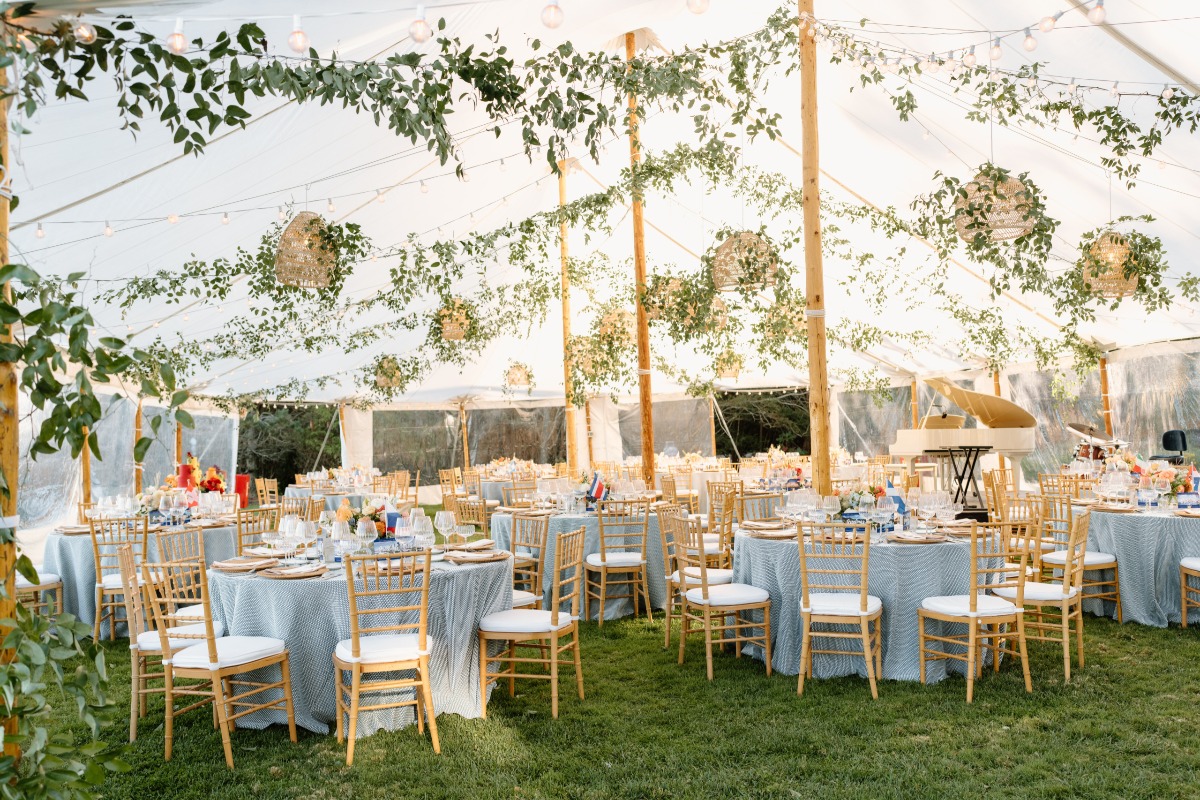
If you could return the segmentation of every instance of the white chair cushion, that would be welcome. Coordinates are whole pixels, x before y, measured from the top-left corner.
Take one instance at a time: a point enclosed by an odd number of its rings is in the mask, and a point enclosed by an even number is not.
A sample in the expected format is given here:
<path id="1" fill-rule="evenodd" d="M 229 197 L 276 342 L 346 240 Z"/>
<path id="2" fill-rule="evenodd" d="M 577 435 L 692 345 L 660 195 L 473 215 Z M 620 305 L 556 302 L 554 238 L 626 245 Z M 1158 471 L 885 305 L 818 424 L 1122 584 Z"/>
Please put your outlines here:
<path id="1" fill-rule="evenodd" d="M 491 508 L 500 506 L 500 500 L 489 499 L 485 501 L 485 506 Z"/>
<path id="2" fill-rule="evenodd" d="M 105 575 L 97 585 L 107 591 L 112 591 L 119 592 L 123 590 L 122 576 L 118 573 Z M 144 585 L 145 581 L 139 567 L 138 578 L 138 585 Z M 156 572 L 152 574 L 156 580 L 160 578 L 160 574 Z"/>
<path id="3" fill-rule="evenodd" d="M 58 574 L 39 570 L 38 575 L 40 582 L 38 585 L 48 585 L 61 582 L 61 578 Z M 30 583 L 23 575 L 17 572 L 16 581 L 16 587 L 19 589 L 27 589 L 32 588 L 35 584 Z"/>
<path id="4" fill-rule="evenodd" d="M 1021 611 L 1012 603 L 999 597 L 984 594 L 978 595 L 976 612 L 970 612 L 969 607 L 970 597 L 966 594 L 962 595 L 927 597 L 922 602 L 922 608 L 932 612 L 950 616 L 971 617 L 982 617 L 1008 615 Z"/>
<path id="5" fill-rule="evenodd" d="M 1024 587 L 1024 601 L 1029 602 L 1035 601 L 1050 602 L 1057 602 L 1064 598 L 1063 585 L 1047 583 L 1027 581 Z M 1016 599 L 1016 587 L 999 587 L 993 590 L 996 595 L 1008 599 Z M 1071 587 L 1065 596 L 1069 598 L 1074 597 L 1078 591 L 1075 587 Z"/>
<path id="6" fill-rule="evenodd" d="M 1085 567 L 1115 566 L 1117 562 L 1114 555 L 1100 552 L 1085 551 L 1083 562 Z M 1049 553 L 1042 556 L 1042 562 L 1051 564 L 1065 565 L 1067 561 L 1067 551 L 1062 550 Z"/>
<path id="7" fill-rule="evenodd" d="M 228 636 L 216 640 L 218 668 L 224 668 L 252 662 L 264 658 L 282 653 L 287 649 L 284 640 L 269 637 L 251 636 Z M 197 669 L 211 669 L 207 644 L 201 643 L 180 651 L 171 658 L 175 667 Z"/>
<path id="8" fill-rule="evenodd" d="M 706 570 L 707 579 L 710 586 L 728 584 L 733 583 L 733 569 L 725 569 L 711 568 Z M 686 567 L 684 572 L 688 585 L 700 585 L 699 571 L 698 567 Z M 678 570 L 665 577 L 666 581 L 678 583 Z"/>
<path id="9" fill-rule="evenodd" d="M 1200 557 L 1186 557 L 1181 560 L 1180 566 L 1186 569 L 1191 570 L 1200 571 Z"/>
<path id="10" fill-rule="evenodd" d="M 690 589 L 685 595 L 690 602 L 702 605 L 721 606 L 731 606 L 767 602 L 770 594 L 765 590 L 751 585 L 731 583 L 723 585 L 709 586 L 709 599 L 703 599 L 703 592 L 701 588 Z"/>
<path id="11" fill-rule="evenodd" d="M 176 612 L 176 616 L 187 617 L 193 617 L 203 619 L 204 615 L 204 607 L 202 603 L 194 605 L 179 608 Z"/>
<path id="12" fill-rule="evenodd" d="M 136 640 L 136 646 L 138 650 L 146 652 L 161 652 L 161 641 L 159 631 L 150 629 L 139 634 Z M 200 623 L 173 627 L 167 630 L 169 634 L 190 634 L 203 636 L 205 632 L 205 625 Z M 203 641 L 192 638 L 181 638 L 179 639 L 169 639 L 169 645 L 172 650 L 194 646 Z M 213 632 L 215 637 L 219 638 L 224 635 L 224 625 L 219 621 L 213 621 Z"/>
<path id="13" fill-rule="evenodd" d="M 643 565 L 645 562 L 640 552 L 611 552 L 606 554 L 608 559 L 604 561 L 604 556 L 600 553 L 594 553 L 590 554 L 586 557 L 586 561 L 589 565 L 614 567 Z"/>
<path id="14" fill-rule="evenodd" d="M 557 629 L 552 624 L 551 611 L 539 609 L 514 609 L 489 614 L 480 620 L 479 627 L 481 631 L 500 633 L 533 633 L 548 632 L 570 626 L 574 619 L 569 613 L 559 612 Z"/>
<path id="15" fill-rule="evenodd" d="M 540 605 L 541 598 L 533 593 L 522 590 L 513 590 L 513 608 L 534 607 Z"/>
<path id="16" fill-rule="evenodd" d="M 709 528 L 709 522 L 707 514 L 689 514 L 688 517 L 691 520 L 699 520 L 701 523 L 701 527 L 705 529 Z"/>
<path id="17" fill-rule="evenodd" d="M 817 615 L 860 616 L 870 616 L 882 610 L 882 603 L 879 597 L 867 595 L 867 608 L 865 612 L 860 610 L 860 597 L 858 593 L 844 592 L 846 593 L 824 592 L 822 593 L 810 593 L 809 598 L 810 606 L 807 610 Z"/>
<path id="18" fill-rule="evenodd" d="M 1056 550 L 1059 545 L 1053 542 L 1036 540 L 1029 543 L 1030 549 L 1037 549 L 1043 552 L 1048 552 Z M 1026 546 L 1026 540 L 1014 538 L 1010 542 L 1010 548 L 1019 550 Z"/>
<path id="19" fill-rule="evenodd" d="M 429 651 L 419 649 L 419 636 L 415 634 L 383 634 L 362 636 L 359 638 L 360 654 L 358 660 L 353 657 L 351 639 L 340 640 L 335 649 L 335 656 L 343 662 L 368 664 L 398 661 L 415 661 L 422 655 L 427 655 Z"/>

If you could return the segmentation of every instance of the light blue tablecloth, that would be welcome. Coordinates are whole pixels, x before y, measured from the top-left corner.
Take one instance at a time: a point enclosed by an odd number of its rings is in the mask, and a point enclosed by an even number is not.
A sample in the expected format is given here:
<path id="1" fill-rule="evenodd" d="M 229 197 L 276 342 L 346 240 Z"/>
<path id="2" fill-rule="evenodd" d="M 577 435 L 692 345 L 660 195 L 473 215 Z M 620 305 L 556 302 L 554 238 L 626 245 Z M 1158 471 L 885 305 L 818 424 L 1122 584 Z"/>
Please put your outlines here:
<path id="1" fill-rule="evenodd" d="M 352 507 L 359 509 L 367 498 L 366 494 L 333 494 L 325 493 L 325 505 L 327 509 L 336 511 L 342 504 L 343 499 L 348 499 Z M 285 489 L 285 497 L 312 497 L 312 489 L 308 487 L 292 485 Z"/>
<path id="2" fill-rule="evenodd" d="M 1123 620 L 1161 627 L 1181 621 L 1179 562 L 1184 557 L 1200 557 L 1200 519 L 1180 518 L 1171 513 L 1120 514 L 1092 511 L 1089 522 L 1088 551 L 1112 554 L 1118 561 Z M 1085 610 L 1115 617 L 1115 603 L 1104 602 L 1104 609 L 1099 608 L 1101 601 L 1086 601 Z M 1111 571 L 1106 571 L 1106 577 L 1111 578 Z"/>
<path id="3" fill-rule="evenodd" d="M 970 544 L 963 539 L 939 544 L 871 544 L 869 558 L 868 591 L 883 601 L 882 630 L 883 679 L 919 680 L 918 610 L 923 599 L 930 596 L 966 594 L 970 584 Z M 801 584 L 798 546 L 795 540 L 766 540 L 738 534 L 735 539 L 734 582 L 751 584 L 767 590 L 771 598 L 772 666 L 781 674 L 798 675 L 801 651 Z M 815 655 L 814 676 L 821 678 L 851 675 L 867 676 L 863 657 Z M 937 682 L 944 678 L 947 670 L 962 673 L 966 665 L 955 661 L 930 661 L 927 666 L 927 682 Z M 817 639 L 817 648 L 848 649 L 853 645 L 847 640 Z M 931 620 L 926 626 L 929 633 L 938 634 L 942 623 Z M 761 660 L 762 648 L 754 647 L 747 650 Z M 964 626 L 954 626 L 946 633 L 964 631 Z"/>
<path id="4" fill-rule="evenodd" d="M 480 480 L 481 493 L 484 500 L 492 500 L 503 503 L 503 488 L 512 488 L 514 483 L 510 480 Z"/>
<path id="5" fill-rule="evenodd" d="M 548 540 L 543 559 L 542 568 L 544 594 L 543 607 L 549 609 L 552 595 L 552 585 L 550 578 L 553 571 L 555 548 L 558 535 L 584 526 L 585 530 L 584 556 L 600 552 L 598 517 L 593 513 L 583 514 L 557 514 L 550 517 Z M 666 591 L 664 562 L 657 515 L 651 512 L 648 523 L 646 556 L 647 560 L 647 573 L 651 603 L 654 609 L 666 609 Z M 512 520 L 511 514 L 496 513 L 491 516 L 490 535 L 499 549 L 510 549 Z M 633 608 L 627 599 L 605 601 L 605 619 L 612 619 L 632 615 Z M 599 615 L 599 605 L 593 601 L 591 619 L 597 619 Z M 627 587 L 620 587 L 614 591 L 627 594 Z"/>
<path id="6" fill-rule="evenodd" d="M 214 618 L 223 622 L 229 635 L 268 636 L 284 640 L 288 645 L 296 723 L 307 730 L 327 734 L 336 720 L 335 687 L 332 654 L 338 642 L 351 636 L 345 572 L 339 569 L 320 579 L 280 580 L 242 574 L 209 572 L 210 599 Z M 436 714 L 453 713 L 474 719 L 482 715 L 479 687 L 478 622 L 487 614 L 512 608 L 512 559 L 502 561 L 458 566 L 443 562 L 433 564 L 429 595 L 428 628 L 433 703 Z M 363 713 L 358 720 L 358 736 L 400 728 L 413 723 L 411 707 Z M 239 718 L 240 727 L 262 729 L 273 723 L 286 724 L 285 712 L 281 708 Z M 381 695 L 371 695 L 373 704 Z"/>
<path id="7" fill-rule="evenodd" d="M 87 534 L 69 536 L 54 532 L 48 538 L 45 545 L 43 571 L 57 573 L 63 580 L 64 610 L 90 625 L 95 620 L 95 597 L 96 569 L 91 537 Z M 204 543 L 206 559 L 209 563 L 234 557 L 237 552 L 236 531 L 235 527 L 213 527 L 204 529 Z M 157 560 L 157 539 L 152 531 L 148 539 L 148 560 Z M 102 636 L 106 635 L 108 628 L 107 624 L 102 627 Z"/>

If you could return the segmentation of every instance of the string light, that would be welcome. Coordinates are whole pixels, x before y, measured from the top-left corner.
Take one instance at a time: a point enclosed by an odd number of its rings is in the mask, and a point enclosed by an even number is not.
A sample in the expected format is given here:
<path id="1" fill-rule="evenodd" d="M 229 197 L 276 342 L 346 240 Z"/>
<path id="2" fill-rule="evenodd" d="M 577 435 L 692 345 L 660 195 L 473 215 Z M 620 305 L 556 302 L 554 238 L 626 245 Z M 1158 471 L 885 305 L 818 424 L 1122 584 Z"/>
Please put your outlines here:
<path id="1" fill-rule="evenodd" d="M 417 5 L 417 17 L 411 24 L 409 30 L 410 37 L 417 43 L 423 43 L 429 40 L 432 34 L 432 30 L 425 18 L 425 5 Z"/>
<path id="2" fill-rule="evenodd" d="M 993 61 L 997 61 L 1001 59 L 1003 53 L 999 37 L 994 38 L 992 47 L 990 51 L 990 59 Z"/>
<path id="3" fill-rule="evenodd" d="M 462 182 L 466 183 L 470 183 L 470 175 L 468 171 L 464 168 L 461 174 L 461 178 Z"/>
<path id="4" fill-rule="evenodd" d="M 299 15 L 293 16 L 293 29 L 288 38 L 288 46 L 296 53 L 303 54 L 308 51 L 310 41 L 308 36 L 303 29 L 301 23 L 301 19 Z"/>
<path id="5" fill-rule="evenodd" d="M 81 44 L 91 44 L 95 42 L 97 38 L 97 32 L 95 27 L 91 24 L 79 18 L 76 22 L 72 30 L 76 40 Z"/>
<path id="6" fill-rule="evenodd" d="M 1040 31 L 1044 33 L 1049 33 L 1054 30 L 1058 20 L 1062 15 L 1063 12 L 1059 12 L 1051 16 L 1047 16 L 1042 19 L 1039 24 Z"/>
<path id="7" fill-rule="evenodd" d="M 1038 43 L 1031 33 L 1029 28 L 1024 29 L 1025 36 L 1023 42 L 1023 47 L 1025 51 L 1030 52 L 1034 51 L 1037 47 Z"/>
<path id="8" fill-rule="evenodd" d="M 115 232 L 107 220 L 103 231 L 103 236 L 111 238 Z"/>
<path id="9" fill-rule="evenodd" d="M 499 168 L 501 172 L 505 172 L 507 170 L 507 166 L 504 158 L 501 158 L 499 162 Z"/>
<path id="10" fill-rule="evenodd" d="M 180 218 L 177 214 L 171 213 L 166 218 L 167 222 L 172 225 L 178 223 Z"/>
<path id="11" fill-rule="evenodd" d="M 377 190 L 377 201 L 382 204 L 386 202 L 386 197 L 385 193 L 381 190 Z"/>
<path id="12" fill-rule="evenodd" d="M 278 212 L 277 216 L 280 221 L 286 221 L 287 217 L 286 213 L 282 205 L 278 207 Z"/>
<path id="13" fill-rule="evenodd" d="M 541 21 L 547 28 L 554 29 L 558 28 L 562 24 L 564 17 L 563 11 L 559 5 L 559 0 L 551 0 L 543 9 L 541 15 Z"/>
<path id="14" fill-rule="evenodd" d="M 42 223 L 38 222 L 35 234 L 36 238 L 41 239 L 45 239 L 45 232 L 43 228 Z"/>
<path id="15" fill-rule="evenodd" d="M 419 184 L 420 192 L 423 194 L 428 194 L 429 188 L 425 181 L 421 180 Z"/>
<path id="16" fill-rule="evenodd" d="M 1109 91 L 1110 96 L 1117 97 L 1119 93 L 1118 82 L 1114 81 Z"/>
<path id="17" fill-rule="evenodd" d="M 221 225 L 230 225 L 230 218 L 228 212 L 223 212 L 221 220 Z"/>
<path id="18" fill-rule="evenodd" d="M 962 62 L 966 67 L 971 68 L 975 67 L 977 63 L 977 57 L 975 53 L 975 47 L 973 44 L 967 53 L 962 57 Z"/>
<path id="19" fill-rule="evenodd" d="M 328 213 L 335 213 L 336 209 L 333 199 L 328 199 L 327 208 Z"/>
<path id="20" fill-rule="evenodd" d="M 1036 77 L 1032 76 L 1027 77 L 1025 81 L 1026 86 L 1031 89 L 1037 87 L 1037 81 Z"/>
<path id="21" fill-rule="evenodd" d="M 940 69 L 940 64 L 935 55 L 931 53 L 925 67 L 931 74 L 936 74 Z"/>
<path id="22" fill-rule="evenodd" d="M 710 4 L 709 0 L 687 0 L 687 7 L 690 12 L 697 15 L 705 13 L 709 8 Z"/>
<path id="23" fill-rule="evenodd" d="M 1104 7 L 1104 0 L 1097 0 L 1096 4 L 1087 14 L 1088 20 L 1093 24 L 1100 25 L 1106 20 L 1106 11 Z"/>
<path id="24" fill-rule="evenodd" d="M 1078 85 L 1073 77 L 1065 89 L 1069 95 L 1075 95 L 1078 89 Z"/>
<path id="25" fill-rule="evenodd" d="M 174 32 L 169 35 L 166 40 L 167 48 L 172 52 L 178 55 L 182 55 L 186 53 L 188 49 L 188 43 L 183 31 L 183 20 L 180 18 L 176 20 Z"/>
<path id="26" fill-rule="evenodd" d="M 1175 93 L 1173 89 L 1170 86 L 1164 85 L 1164 88 L 1161 94 L 1162 99 L 1169 100 L 1173 98 Z"/>

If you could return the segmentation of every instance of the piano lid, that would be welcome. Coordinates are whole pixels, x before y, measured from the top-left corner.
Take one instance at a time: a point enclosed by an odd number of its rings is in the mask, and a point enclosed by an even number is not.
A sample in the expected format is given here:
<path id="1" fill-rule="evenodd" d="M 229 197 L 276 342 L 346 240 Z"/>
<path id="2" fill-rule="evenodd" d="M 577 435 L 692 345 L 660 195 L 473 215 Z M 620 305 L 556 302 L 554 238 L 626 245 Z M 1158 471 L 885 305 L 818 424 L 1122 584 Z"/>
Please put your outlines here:
<path id="1" fill-rule="evenodd" d="M 942 378 L 929 378 L 924 381 L 941 394 L 953 402 L 964 411 L 977 419 L 989 428 L 1034 428 L 1037 424 L 1036 419 L 1026 410 L 1006 399 L 996 396 L 964 389 Z"/>

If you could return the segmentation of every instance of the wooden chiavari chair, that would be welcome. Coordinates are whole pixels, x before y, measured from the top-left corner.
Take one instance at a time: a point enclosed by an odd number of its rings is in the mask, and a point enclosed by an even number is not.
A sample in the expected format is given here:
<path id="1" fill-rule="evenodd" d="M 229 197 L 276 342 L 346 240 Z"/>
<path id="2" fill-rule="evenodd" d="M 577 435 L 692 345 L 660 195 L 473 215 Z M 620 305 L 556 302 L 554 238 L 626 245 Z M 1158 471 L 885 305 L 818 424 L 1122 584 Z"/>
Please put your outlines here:
<path id="1" fill-rule="evenodd" d="M 529 489 L 525 487 L 519 489 L 515 487 L 503 486 L 501 488 L 503 503 L 506 507 L 515 508 L 531 508 L 533 504 L 535 491 Z"/>
<path id="2" fill-rule="evenodd" d="M 574 666 L 578 698 L 584 700 L 584 688 L 578 637 L 578 621 L 580 605 L 580 584 L 584 581 L 583 558 L 585 527 L 559 534 L 556 540 L 549 610 L 522 608 L 488 614 L 479 623 L 480 682 L 483 714 L 486 718 L 487 686 L 491 680 L 508 679 L 510 695 L 515 694 L 515 679 L 550 680 L 552 717 L 558 718 L 558 675 L 560 666 Z M 518 672 L 518 664 L 534 664 L 547 666 L 549 673 Z M 507 641 L 509 646 L 495 656 L 488 656 L 490 641 Z M 518 656 L 517 648 L 533 649 L 537 656 Z M 489 666 L 497 664 L 497 672 L 489 675 Z M 561 658 L 568 651 L 571 655 L 569 660 Z M 563 606 L 569 604 L 570 612 L 564 611 Z"/>
<path id="3" fill-rule="evenodd" d="M 990 522 L 1002 522 L 1002 513 L 1001 508 L 1004 497 L 1003 487 L 998 486 L 997 470 L 989 470 L 984 473 L 983 477 L 985 506 Z"/>
<path id="4" fill-rule="evenodd" d="M 393 478 L 389 475 L 372 477 L 372 493 L 394 495 L 394 483 Z"/>
<path id="5" fill-rule="evenodd" d="M 591 600 L 596 599 L 599 604 L 598 624 L 603 625 L 606 600 L 629 599 L 636 617 L 639 591 L 645 600 L 647 617 L 653 619 L 646 572 L 646 542 L 648 526 L 648 500 L 602 500 L 597 503 L 600 551 L 587 556 L 585 560 L 584 587 L 584 613 L 590 619 Z M 629 593 L 609 596 L 609 587 L 625 587 Z M 593 588 L 593 581 L 599 586 Z"/>
<path id="6" fill-rule="evenodd" d="M 870 538 L 859 525 L 799 523 L 798 545 L 801 580 L 802 649 L 797 691 L 803 695 L 805 678 L 813 675 L 813 654 L 863 656 L 873 699 L 878 699 L 877 680 L 882 674 L 881 618 L 883 607 L 880 599 L 868 593 L 868 573 Z M 813 639 L 857 640 L 862 649 L 818 649 L 814 647 Z M 813 631 L 813 625 L 834 626 L 832 630 Z"/>
<path id="7" fill-rule="evenodd" d="M 971 556 L 971 576 L 968 594 L 924 598 L 918 613 L 920 672 L 921 683 L 925 683 L 927 662 L 933 660 L 958 660 L 966 663 L 967 703 L 973 702 L 974 684 L 982 669 L 986 650 L 992 650 L 994 670 L 998 671 L 1001 655 L 1008 654 L 1020 659 L 1027 693 L 1032 691 L 1026 643 L 1027 637 L 1023 604 L 1026 599 L 1028 547 L 1014 546 L 1017 538 L 1013 526 L 1007 523 L 986 524 L 972 523 L 970 536 Z M 929 620 L 967 625 L 966 634 L 928 633 L 925 625 Z M 939 643 L 940 648 L 930 647 L 931 642 Z M 1001 591 L 1009 593 L 1007 597 L 998 595 Z M 957 648 L 965 648 L 965 652 L 957 652 Z"/>
<path id="8" fill-rule="evenodd" d="M 513 608 L 537 608 L 541 606 L 543 597 L 542 580 L 542 563 L 545 553 L 550 519 L 544 515 L 525 515 L 518 513 L 512 516 L 511 548 L 514 560 L 513 567 Z"/>
<path id="9" fill-rule="evenodd" d="M 740 506 L 739 518 L 742 522 L 776 520 L 779 516 L 779 511 L 782 506 L 784 498 L 782 493 L 769 493 L 765 494 L 745 494 L 740 497 Z"/>
<path id="10" fill-rule="evenodd" d="M 689 518 L 686 509 L 677 505 L 662 503 L 657 508 L 661 543 L 665 568 L 670 571 L 665 576 L 667 596 L 664 648 L 670 648 L 672 616 L 682 616 L 683 592 L 685 588 L 697 585 L 699 575 L 685 564 L 681 564 L 675 555 L 677 547 L 682 547 L 681 521 Z M 707 572 L 710 585 L 730 584 L 733 579 L 733 570 L 710 567 Z M 710 551 L 719 546 L 719 536 L 709 533 L 702 533 L 706 551 Z"/>
<path id="11" fill-rule="evenodd" d="M 221 625 L 212 619 L 205 564 L 201 562 L 142 563 L 143 580 L 147 587 L 163 658 L 165 707 L 164 760 L 171 761 L 175 718 L 187 711 L 213 703 L 227 766 L 234 767 L 231 738 L 237 718 L 269 709 L 283 708 L 286 714 L 290 741 L 297 742 L 290 676 L 289 654 L 284 640 L 259 636 L 222 636 Z M 192 601 L 197 590 L 201 596 L 204 621 L 197 623 L 195 617 L 181 615 L 179 610 Z M 248 680 L 246 674 L 279 665 L 281 677 L 278 681 Z M 176 697 L 200 698 L 184 708 L 175 708 Z"/>
<path id="12" fill-rule="evenodd" d="M 460 498 L 456 501 L 457 509 L 456 516 L 458 524 L 476 526 L 480 532 L 486 535 L 490 532 L 490 519 L 491 513 L 488 504 L 481 498 L 472 499 Z"/>
<path id="13" fill-rule="evenodd" d="M 280 499 L 280 494 L 278 484 L 278 480 L 273 478 L 269 478 L 263 480 L 265 495 L 265 504 L 277 504 Z M 260 505 L 264 503 L 264 495 L 260 495 Z M 314 485 L 314 492 L 316 490 Z"/>
<path id="14" fill-rule="evenodd" d="M 689 635 L 703 634 L 705 642 L 707 678 L 713 680 L 713 645 L 732 644 L 736 657 L 740 658 L 743 644 L 758 644 L 763 648 L 767 675 L 771 675 L 770 595 L 766 590 L 747 584 L 728 583 L 716 584 L 709 579 L 708 554 L 705 547 L 703 531 L 698 519 L 684 518 L 675 523 L 675 530 L 680 536 L 674 551 L 677 565 L 688 583 L 682 596 L 681 618 L 682 622 L 678 658 L 680 666 L 684 663 L 686 642 Z M 757 622 L 752 615 L 761 611 L 763 621 Z"/>
<path id="15" fill-rule="evenodd" d="M 1120 591 L 1119 566 L 1115 555 L 1097 551 L 1085 550 L 1082 563 L 1081 588 L 1084 600 L 1114 601 L 1118 622 L 1123 623 L 1123 614 Z M 1051 573 L 1064 569 L 1066 564 L 1073 556 L 1068 543 L 1068 548 L 1040 553 L 1040 568 Z M 1111 579 L 1105 576 L 1106 571 L 1111 571 L 1112 575 Z"/>
<path id="16" fill-rule="evenodd" d="M 682 490 L 678 488 L 676 476 L 672 474 L 665 474 L 660 477 L 661 497 L 663 502 L 682 506 L 686 508 L 689 513 L 696 513 L 698 509 L 698 494 L 690 489 Z"/>
<path id="17" fill-rule="evenodd" d="M 709 528 L 713 528 L 714 518 L 714 510 L 723 508 L 725 495 L 733 496 L 733 509 L 735 516 L 733 521 L 737 521 L 736 514 L 740 507 L 740 498 L 745 485 L 739 480 L 728 480 L 726 481 L 707 481 L 707 487 L 709 508 L 708 517 Z"/>
<path id="18" fill-rule="evenodd" d="M 1050 578 L 1055 568 L 1044 562 L 1044 557 L 1050 553 L 1063 548 L 1067 545 L 1074 523 L 1075 518 L 1070 496 L 1062 493 L 1056 494 L 1044 494 L 1038 497 L 1031 497 L 1029 502 L 1038 504 L 1038 517 L 1037 524 L 1031 527 L 1035 537 L 1030 541 L 1035 561 L 1034 565 L 1044 578 Z"/>
<path id="19" fill-rule="evenodd" d="M 1040 473 L 1038 477 L 1040 494 L 1045 495 L 1053 494 L 1058 495 L 1063 494 L 1070 495 L 1070 488 L 1064 480 L 1065 476 L 1060 473 Z"/>
<path id="20" fill-rule="evenodd" d="M 1200 558 L 1194 557 L 1181 558 L 1179 570 L 1180 582 L 1181 616 L 1181 628 L 1188 628 L 1188 614 L 1189 608 L 1200 608 L 1200 587 L 1190 582 L 1190 578 L 1200 583 Z"/>
<path id="21" fill-rule="evenodd" d="M 93 508 L 95 504 L 94 502 L 79 502 L 77 505 L 77 524 L 84 525 L 90 523 L 86 513 Z"/>
<path id="22" fill-rule="evenodd" d="M 128 544 L 132 549 L 135 562 L 143 561 L 147 553 L 148 539 L 148 516 L 119 518 L 95 519 L 89 521 L 96 575 L 95 594 L 96 610 L 93 630 L 94 640 L 99 641 L 103 619 L 108 619 L 110 639 L 115 639 L 118 610 L 124 610 L 123 589 L 117 551 L 120 546 Z"/>
<path id="23" fill-rule="evenodd" d="M 277 530 L 280 514 L 280 508 L 276 507 L 253 509 L 238 509 L 236 517 L 237 539 L 237 555 L 244 555 L 246 548 L 262 543 L 263 535 L 267 532 Z"/>
<path id="24" fill-rule="evenodd" d="M 34 584 L 18 572 L 16 576 L 15 584 L 17 601 L 34 613 L 39 614 L 49 610 L 54 615 L 63 614 L 63 583 L 59 574 L 38 569 L 38 583 Z M 53 594 L 53 600 L 46 600 L 46 594 Z"/>
<path id="25" fill-rule="evenodd" d="M 326 501 L 324 496 L 312 496 L 307 499 L 307 505 L 306 516 L 302 518 L 309 521 L 319 521 L 320 517 L 326 506 Z"/>
<path id="26" fill-rule="evenodd" d="M 294 484 L 297 486 L 306 486 L 310 483 L 310 478 L 306 474 L 298 473 L 294 473 Z"/>
<path id="27" fill-rule="evenodd" d="M 418 729 L 423 734 L 427 722 L 434 753 L 441 753 L 430 685 L 429 650 L 427 638 L 428 599 L 431 551 L 426 550 L 418 554 L 391 554 L 384 558 L 374 554 L 349 555 L 345 558 L 351 628 L 351 638 L 338 642 L 333 655 L 335 675 L 338 743 L 347 741 L 347 766 L 353 763 L 358 717 L 361 712 L 413 706 Z M 361 705 L 362 693 L 388 692 L 393 698 L 373 705 Z M 380 673 L 413 671 L 413 677 L 363 681 L 364 676 Z M 349 723 L 347 731 L 343 721 L 347 716 Z M 394 698 L 399 690 L 403 699 Z"/>
<path id="28" fill-rule="evenodd" d="M 289 497 L 285 496 L 279 500 L 279 510 L 280 518 L 289 515 L 294 515 L 303 520 L 307 518 L 309 501 L 310 497 Z"/>
<path id="29" fill-rule="evenodd" d="M 1083 619 L 1082 612 L 1082 583 L 1084 574 L 1089 514 L 1084 512 L 1072 521 L 1062 567 L 1061 582 L 1025 581 L 1022 594 L 1010 586 L 992 590 L 995 594 L 1024 607 L 1029 614 L 1024 624 L 1028 640 L 1061 643 L 1064 663 L 1064 683 L 1069 682 L 1071 670 L 1071 640 L 1074 633 L 1079 669 L 1084 667 Z"/>

